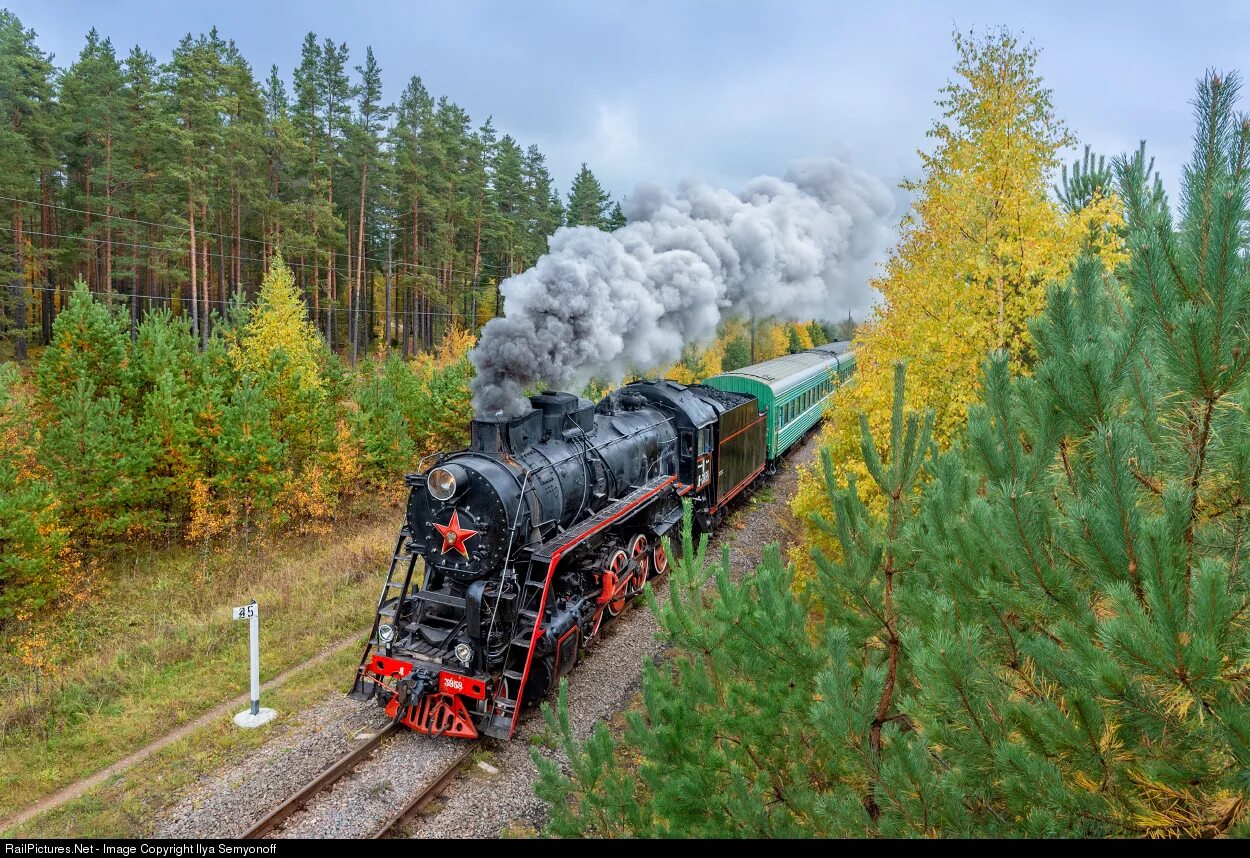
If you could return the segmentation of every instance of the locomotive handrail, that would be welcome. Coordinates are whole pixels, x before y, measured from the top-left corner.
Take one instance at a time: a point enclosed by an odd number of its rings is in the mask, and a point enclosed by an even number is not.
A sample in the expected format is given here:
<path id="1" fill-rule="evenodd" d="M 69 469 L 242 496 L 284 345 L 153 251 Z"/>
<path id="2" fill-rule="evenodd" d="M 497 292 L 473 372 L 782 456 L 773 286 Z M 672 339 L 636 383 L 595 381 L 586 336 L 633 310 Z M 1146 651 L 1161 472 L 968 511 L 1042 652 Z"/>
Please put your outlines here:
<path id="1" fill-rule="evenodd" d="M 572 529 L 548 544 L 554 546 L 549 556 L 540 553 L 533 556 L 536 561 L 547 561 L 544 584 L 533 631 L 529 643 L 525 665 L 512 706 L 509 737 L 514 733 L 522 705 L 526 683 L 533 660 L 534 650 L 542 632 L 542 620 L 550 590 L 554 571 L 564 551 L 584 538 L 605 527 L 635 509 L 644 501 L 652 497 L 676 481 L 676 474 L 662 478 L 658 478 L 633 491 L 615 503 L 607 507 L 578 527 Z"/>
<path id="2" fill-rule="evenodd" d="M 491 620 L 484 643 L 488 651 L 502 596 L 507 573 L 510 568 L 506 561 L 500 571 L 499 586 L 494 606 L 492 610 Z M 514 535 L 519 525 L 521 511 L 525 496 L 525 488 L 528 484 L 531 471 L 527 469 L 522 483 L 513 524 L 509 531 L 509 540 L 505 557 L 510 559 Z M 515 623 L 512 631 L 515 632 Z"/>

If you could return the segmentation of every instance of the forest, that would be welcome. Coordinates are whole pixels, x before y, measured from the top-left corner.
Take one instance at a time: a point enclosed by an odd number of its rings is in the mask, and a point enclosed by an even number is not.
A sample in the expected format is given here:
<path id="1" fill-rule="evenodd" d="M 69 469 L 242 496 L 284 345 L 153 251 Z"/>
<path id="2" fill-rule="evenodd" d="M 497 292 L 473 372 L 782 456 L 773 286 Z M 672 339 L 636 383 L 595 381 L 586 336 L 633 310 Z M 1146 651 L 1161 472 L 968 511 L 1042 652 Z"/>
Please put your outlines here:
<path id="1" fill-rule="evenodd" d="M 313 319 L 330 347 L 353 363 L 370 348 L 396 346 L 407 356 L 429 349 L 453 326 L 473 330 L 499 311 L 498 282 L 532 264 L 560 225 L 614 226 L 622 220 L 621 212 L 585 164 L 564 198 L 555 187 L 542 152 L 495 128 L 489 117 L 478 124 L 450 98 L 430 93 L 417 76 L 407 82 L 396 104 L 383 103 L 382 72 L 370 48 L 354 55 L 347 44 L 307 34 L 296 69 L 255 72 L 235 44 L 215 31 L 183 38 L 162 62 L 142 46 L 125 51 L 91 30 L 77 58 L 57 69 L 18 18 L 5 10 L 0 13 L 0 72 L 5 110 L 0 175 L 5 293 L 0 328 L 8 354 L 23 361 L 30 343 L 49 343 L 54 321 L 79 279 L 127 312 L 132 334 L 149 311 L 164 308 L 188 317 L 202 349 L 237 292 L 252 300 L 275 254 L 283 253 Z"/>
<path id="2" fill-rule="evenodd" d="M 0 92 L 6 104 L 0 201 L 10 213 L 3 230 L 0 347 L 16 362 L 1 368 L 0 521 L 7 549 L 0 563 L 0 622 L 30 613 L 78 584 L 81 566 L 132 540 L 247 543 L 254 532 L 293 526 L 297 531 L 324 530 L 344 501 L 368 491 L 394 490 L 423 455 L 454 445 L 463 434 L 469 349 L 480 326 L 499 311 L 499 281 L 533 264 L 558 226 L 612 228 L 624 222 L 621 211 L 584 163 L 562 198 L 539 151 L 472 119 L 448 97 L 434 97 L 413 77 L 394 106 L 381 103 L 381 71 L 369 49 L 352 73 L 349 46 L 307 35 L 289 87 L 276 67 L 260 82 L 234 44 L 213 32 L 181 40 L 163 65 L 138 46 L 123 57 L 93 30 L 73 63 L 56 69 L 16 16 L 0 11 Z M 711 348 L 693 348 L 668 374 L 689 380 L 849 334 L 855 325 L 785 324 L 732 324 Z"/>

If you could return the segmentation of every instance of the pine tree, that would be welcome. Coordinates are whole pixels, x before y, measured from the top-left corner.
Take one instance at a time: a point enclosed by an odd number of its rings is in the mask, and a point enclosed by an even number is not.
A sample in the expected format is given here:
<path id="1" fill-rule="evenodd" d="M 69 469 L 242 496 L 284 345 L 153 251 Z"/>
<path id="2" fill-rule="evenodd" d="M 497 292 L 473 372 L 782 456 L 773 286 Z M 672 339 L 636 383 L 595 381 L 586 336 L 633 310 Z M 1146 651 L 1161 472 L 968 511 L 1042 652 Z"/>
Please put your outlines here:
<path id="1" fill-rule="evenodd" d="M 1076 213 L 1093 203 L 1100 197 L 1109 196 L 1113 191 L 1113 171 L 1104 156 L 1094 156 L 1089 145 L 1085 145 L 1082 159 L 1073 163 L 1070 169 L 1067 165 L 1062 165 L 1061 180 L 1053 189 L 1056 197 L 1069 213 Z"/>
<path id="2" fill-rule="evenodd" d="M 284 467 L 285 447 L 272 430 L 273 410 L 265 391 L 265 386 L 257 383 L 249 376 L 245 375 L 223 409 L 220 434 L 216 438 L 213 454 L 216 468 L 212 484 L 232 520 L 240 524 L 245 541 L 253 529 L 264 522 L 264 515 L 272 510 L 287 479 Z"/>
<path id="3" fill-rule="evenodd" d="M 751 363 L 750 346 L 749 340 L 746 336 L 738 335 L 729 340 L 725 348 L 723 363 L 723 371 L 727 372 L 747 366 Z"/>
<path id="4" fill-rule="evenodd" d="M 584 162 L 574 180 L 569 193 L 566 214 L 566 225 L 571 226 L 589 226 L 601 229 L 607 228 L 609 224 L 609 216 L 612 204 L 610 196 Z"/>
<path id="5" fill-rule="evenodd" d="M 526 220 L 528 205 L 522 149 L 510 135 L 504 135 L 494 149 L 491 166 L 493 197 L 497 214 L 494 220 L 495 230 L 490 236 L 487 258 L 492 260 L 495 273 L 495 292 L 494 307 L 496 316 L 502 313 L 502 302 L 497 288 L 504 278 L 521 272 L 527 261 L 528 227 Z"/>
<path id="6" fill-rule="evenodd" d="M 195 383 L 200 359 L 196 352 L 195 336 L 185 318 L 176 317 L 166 309 L 162 308 L 147 315 L 137 329 L 135 339 L 129 350 L 126 383 L 126 396 L 132 402 L 139 402 L 148 393 L 155 389 L 163 376 L 169 375 L 180 384 L 191 388 Z"/>
<path id="7" fill-rule="evenodd" d="M 220 70 L 221 92 L 220 107 L 224 122 L 221 166 L 215 189 L 216 228 L 215 247 L 218 263 L 217 307 L 222 307 L 230 294 L 245 286 L 244 257 L 254 257 L 254 253 L 245 253 L 243 235 L 247 227 L 247 213 L 261 207 L 267 195 L 263 189 L 265 170 L 263 150 L 255 144 L 264 134 L 265 116 L 261 93 L 250 67 L 233 41 L 227 41 L 223 50 Z"/>
<path id="8" fill-rule="evenodd" d="M 43 352 L 37 374 L 40 418 L 53 423 L 66 415 L 61 409 L 83 382 L 88 382 L 98 395 L 127 392 L 129 383 L 128 344 L 124 325 L 106 305 L 94 298 L 82 280 L 76 283 L 67 306 L 55 320 L 52 343 Z"/>
<path id="9" fill-rule="evenodd" d="M 223 128 L 219 101 L 220 89 L 218 81 L 220 62 L 215 31 L 211 36 L 201 35 L 194 39 L 189 33 L 181 40 L 164 69 L 165 87 L 170 96 L 171 108 L 178 121 L 173 126 L 171 172 L 184 190 L 181 211 L 188 228 L 186 250 L 189 266 L 189 295 L 193 327 L 198 331 L 202 345 L 207 345 L 210 332 L 211 306 L 208 263 L 208 246 L 212 223 L 208 210 L 209 191 L 218 172 Z"/>
<path id="10" fill-rule="evenodd" d="M 788 352 L 795 353 L 808 349 L 813 346 L 813 342 L 809 333 L 807 326 L 796 323 L 791 323 L 786 326 L 788 341 Z"/>
<path id="11" fill-rule="evenodd" d="M 52 89 L 52 68 L 49 59 L 36 45 L 34 32 L 24 28 L 19 20 L 7 10 L 0 10 L 0 181 L 0 194 L 7 198 L 0 207 L 6 212 L 8 233 L 3 244 L 7 250 L 0 265 L 0 276 L 8 288 L 6 298 L 0 305 L 0 319 L 13 329 L 14 357 L 23 362 L 27 356 L 27 292 L 26 275 L 29 258 L 26 220 L 34 213 L 30 202 L 40 199 L 42 191 L 48 190 L 53 161 L 50 142 L 53 116 Z"/>
<path id="12" fill-rule="evenodd" d="M 606 219 L 604 227 L 606 230 L 613 231 L 626 225 L 627 222 L 619 201 L 613 204 Z"/>
<path id="13" fill-rule="evenodd" d="M 1199 86 L 1194 155 L 1184 174 L 1180 220 L 1156 196 L 1139 156 L 1114 164 L 1125 198 L 1131 252 L 1121 284 L 1094 253 L 1081 258 L 1065 285 L 1049 288 L 1044 313 L 1030 325 L 1037 358 L 1029 377 L 1011 372 L 1012 354 L 1000 349 L 984 364 L 982 399 L 971 408 L 966 432 L 940 456 L 928 439 L 931 417 L 904 416 L 903 370 L 897 367 L 888 442 L 860 418 L 861 458 L 886 506 L 878 516 L 864 503 L 853 472 L 843 481 L 827 448 L 821 456 L 830 516 L 815 521 L 839 548 L 834 555 L 815 549 L 819 574 L 798 594 L 774 552 L 755 575 L 735 583 L 724 560 L 713 593 L 704 593 L 711 572 L 688 536 L 658 620 L 679 648 L 674 669 L 645 673 L 642 712 L 631 713 L 620 744 L 601 727 L 587 743 L 576 742 L 563 715 L 550 716 L 571 772 L 540 758 L 540 794 L 551 803 L 554 834 L 679 835 L 1198 837 L 1250 835 L 1250 737 L 1246 560 L 1250 362 L 1242 333 L 1250 323 L 1250 121 L 1234 112 L 1239 79 L 1211 74 Z"/>
<path id="14" fill-rule="evenodd" d="M 661 668 L 648 661 L 644 667 L 642 712 L 628 712 L 622 749 L 602 722 L 585 744 L 575 739 L 569 726 L 563 682 L 555 713 L 543 703 L 550 728 L 568 761 L 571 777 L 553 760 L 536 750 L 534 756 L 540 775 L 535 792 L 551 804 L 550 832 L 559 836 L 634 837 L 792 837 L 811 833 L 805 819 L 820 807 L 813 786 L 837 774 L 821 771 L 821 759 L 800 748 L 806 717 L 816 691 L 814 679 L 826 660 L 819 647 L 808 642 L 808 607 L 790 591 L 791 575 L 775 546 L 769 546 L 762 565 L 742 583 L 731 578 L 727 549 L 718 563 L 708 562 L 706 533 L 695 543 L 687 504 L 680 555 L 673 558 L 667 597 L 661 603 L 649 589 L 647 599 L 668 642 L 678 646 L 675 663 Z"/>
<path id="15" fill-rule="evenodd" d="M 217 384 L 200 384 L 202 358 L 196 354 L 195 339 L 185 319 L 176 319 L 166 310 L 162 309 L 147 316 L 139 327 L 132 351 L 132 398 L 139 439 L 151 456 L 150 466 L 144 477 L 146 494 L 160 512 L 162 525 L 169 526 L 180 524 L 189 513 L 191 496 L 196 480 L 202 478 L 199 462 L 203 441 L 198 436 L 195 416 L 200 398 L 211 393 Z"/>
<path id="16" fill-rule="evenodd" d="M 412 377 L 401 358 L 392 356 L 383 373 L 360 383 L 355 398 L 358 408 L 354 416 L 354 436 L 360 441 L 366 461 L 364 470 L 367 477 L 378 487 L 392 485 L 396 475 L 413 465 L 413 443 L 405 411 L 401 406 L 399 393 L 394 382 L 407 376 L 400 384 Z"/>
<path id="17" fill-rule="evenodd" d="M 565 222 L 565 211 L 546 166 L 545 158 L 536 146 L 532 145 L 526 149 L 523 168 L 528 195 L 526 214 L 526 219 L 529 226 L 528 247 L 526 266 L 531 265 L 546 251 L 548 238 Z"/>
<path id="18" fill-rule="evenodd" d="M 50 397 L 48 404 L 57 418 L 42 429 L 39 448 L 40 461 L 52 476 L 54 489 L 60 504 L 61 519 L 79 539 L 102 544 L 131 532 L 143 532 L 149 525 L 140 511 L 150 499 L 144 477 L 150 466 L 151 456 L 116 390 L 100 391 L 88 378 L 79 378 L 73 388 L 61 388 Z"/>
<path id="19" fill-rule="evenodd" d="M 68 175 L 66 200 L 68 205 L 83 212 L 78 227 L 80 234 L 91 241 L 80 243 L 79 265 L 88 284 L 105 294 L 113 290 L 115 231 L 119 223 L 113 219 L 129 206 L 118 199 L 119 190 L 132 184 L 128 160 L 123 151 L 126 94 L 123 70 L 109 38 L 101 39 L 96 30 L 91 29 L 78 60 L 62 78 L 59 95 L 61 131 Z"/>
<path id="20" fill-rule="evenodd" d="M 28 395 L 15 364 L 0 364 L 0 548 L 0 626 L 19 612 L 31 612 L 46 603 L 57 594 L 61 571 L 58 556 L 67 543 L 67 534 L 58 520 L 57 502 L 46 473 L 40 466 L 36 454 L 33 420 Z"/>
<path id="21" fill-rule="evenodd" d="M 179 265 L 182 249 L 182 238 L 157 225 L 174 219 L 181 208 L 181 189 L 170 180 L 170 167 L 175 154 L 170 144 L 175 121 L 169 100 L 160 89 L 156 59 L 136 45 L 125 60 L 124 114 L 120 156 L 127 163 L 118 170 L 130 182 L 118 204 L 126 207 L 125 218 L 117 222 L 115 229 L 119 241 L 117 270 L 129 274 L 132 323 L 137 325 L 141 315 L 162 300 L 170 298 L 171 284 L 180 282 L 183 272 Z"/>
<path id="22" fill-rule="evenodd" d="M 170 528 L 181 523 L 189 513 L 191 497 L 196 480 L 201 476 L 198 464 L 198 442 L 193 410 L 194 398 L 183 383 L 171 373 L 163 373 L 156 384 L 145 396 L 137 429 L 139 441 L 151 456 L 149 467 L 143 477 L 145 494 L 160 511 L 162 525 Z"/>
<path id="23" fill-rule="evenodd" d="M 372 243 L 366 244 L 366 211 L 373 207 L 368 205 L 370 173 L 379 171 L 379 136 L 391 110 L 382 104 L 382 92 L 381 73 L 371 48 L 367 48 L 365 65 L 355 68 L 362 78 L 357 94 L 359 98 L 357 116 L 353 131 L 360 181 L 357 232 L 357 245 L 355 249 L 356 273 L 352 283 L 351 364 L 355 366 L 360 348 L 360 340 L 364 335 L 362 317 L 364 312 L 366 275 L 365 253 L 373 250 Z"/>
<path id="24" fill-rule="evenodd" d="M 1244 577 L 1245 471 L 1250 434 L 1240 412 L 1250 391 L 1243 332 L 1250 321 L 1250 278 L 1246 270 L 1250 123 L 1234 111 L 1240 79 L 1209 74 L 1199 86 L 1194 153 L 1183 177 L 1180 223 L 1147 192 L 1127 195 L 1129 240 L 1128 297 L 1094 258 L 1079 265 L 1068 289 L 1051 290 L 1046 313 L 1033 328 L 1041 359 L 1033 378 L 1011 379 L 1006 356 L 998 354 L 987 368 L 986 403 L 970 416 L 966 451 L 940 464 L 925 505 L 925 561 L 937 586 L 917 595 L 914 615 L 923 622 L 910 648 L 922 694 L 913 711 L 962 764 L 945 788 L 986 807 L 988 826 L 1012 818 L 1030 834 L 1193 836 L 1246 833 L 1250 723 L 1245 707 L 1247 632 L 1238 617 L 1250 593 Z M 1121 187 L 1148 189 L 1142 158 L 1120 159 Z M 970 706 L 950 706 L 962 693 Z"/>

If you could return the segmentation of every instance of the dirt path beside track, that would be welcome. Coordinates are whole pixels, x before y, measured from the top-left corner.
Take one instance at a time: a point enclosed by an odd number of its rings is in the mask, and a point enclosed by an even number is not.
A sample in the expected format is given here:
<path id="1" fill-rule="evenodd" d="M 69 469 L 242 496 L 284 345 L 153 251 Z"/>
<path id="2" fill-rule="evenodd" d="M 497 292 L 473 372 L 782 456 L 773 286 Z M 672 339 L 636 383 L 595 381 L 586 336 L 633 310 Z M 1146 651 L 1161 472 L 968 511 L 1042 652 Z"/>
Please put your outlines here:
<path id="1" fill-rule="evenodd" d="M 168 746 L 223 718 L 231 717 L 249 703 L 249 693 L 244 693 L 222 704 L 89 776 L 74 782 L 14 814 L 0 821 L 0 832 L 21 824 L 37 815 L 81 796 L 94 787 L 127 770 Z M 335 643 L 312 658 L 287 670 L 262 684 L 262 692 L 275 689 L 303 670 L 317 665 L 349 646 L 363 647 L 367 631 L 362 631 Z"/>

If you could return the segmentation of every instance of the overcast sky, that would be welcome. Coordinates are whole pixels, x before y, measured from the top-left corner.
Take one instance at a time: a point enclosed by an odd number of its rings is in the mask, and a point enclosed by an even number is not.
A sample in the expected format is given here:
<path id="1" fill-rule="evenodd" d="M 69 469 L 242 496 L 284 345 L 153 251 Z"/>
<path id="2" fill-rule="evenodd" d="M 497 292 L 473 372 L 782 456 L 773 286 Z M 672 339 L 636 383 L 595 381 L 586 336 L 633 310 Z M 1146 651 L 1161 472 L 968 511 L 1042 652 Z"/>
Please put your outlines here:
<path id="1" fill-rule="evenodd" d="M 445 94 L 468 110 L 476 124 L 491 114 L 500 131 L 542 148 L 563 191 L 582 160 L 619 196 L 643 179 L 669 184 L 691 175 L 734 188 L 756 174 L 781 172 L 792 158 L 830 152 L 842 154 L 892 184 L 917 172 L 917 152 L 936 113 L 932 102 L 954 63 L 951 30 L 1006 24 L 1042 47 L 1041 71 L 1054 92 L 1056 109 L 1082 141 L 1109 155 L 1132 148 L 1145 137 L 1170 190 L 1187 151 L 1193 83 L 1205 68 L 1250 67 L 1249 4 L 1204 2 L 1201 16 L 1178 2 L 1094 3 L 865 3 L 723 0 L 716 2 L 505 2 L 397 2 L 225 0 L 209 3 L 61 0 L 0 0 L 38 33 L 40 45 L 65 66 L 77 56 L 87 29 L 96 26 L 124 54 L 136 42 L 163 60 L 182 34 L 217 27 L 224 38 L 234 38 L 260 78 L 275 62 L 288 79 L 306 31 L 349 43 L 354 65 L 371 44 L 383 69 L 387 98 L 395 100 L 410 75 L 421 75 L 432 93 Z"/>

